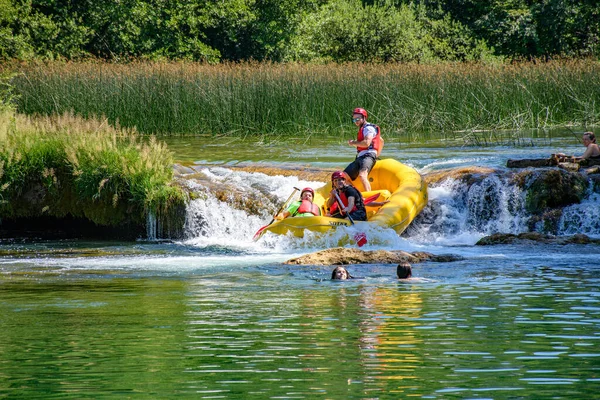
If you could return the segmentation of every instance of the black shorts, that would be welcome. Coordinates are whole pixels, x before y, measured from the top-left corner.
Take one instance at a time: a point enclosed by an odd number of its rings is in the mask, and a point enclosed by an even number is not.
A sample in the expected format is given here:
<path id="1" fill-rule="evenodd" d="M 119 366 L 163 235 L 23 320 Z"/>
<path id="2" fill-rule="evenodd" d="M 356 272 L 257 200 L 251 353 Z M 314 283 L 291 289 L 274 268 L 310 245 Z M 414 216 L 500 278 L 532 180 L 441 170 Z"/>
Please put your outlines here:
<path id="1" fill-rule="evenodd" d="M 358 177 L 359 172 L 364 171 L 370 172 L 376 163 L 376 159 L 374 155 L 369 153 L 362 156 L 358 157 L 351 163 L 347 166 L 344 172 L 348 174 L 353 181 Z"/>
<path id="2" fill-rule="evenodd" d="M 350 213 L 350 217 L 355 221 L 367 221 L 367 217 L 366 212 L 365 210 L 357 210 Z M 346 214 L 342 215 L 337 212 L 333 214 L 332 213 L 331 217 L 336 218 L 343 219 L 347 217 Z"/>

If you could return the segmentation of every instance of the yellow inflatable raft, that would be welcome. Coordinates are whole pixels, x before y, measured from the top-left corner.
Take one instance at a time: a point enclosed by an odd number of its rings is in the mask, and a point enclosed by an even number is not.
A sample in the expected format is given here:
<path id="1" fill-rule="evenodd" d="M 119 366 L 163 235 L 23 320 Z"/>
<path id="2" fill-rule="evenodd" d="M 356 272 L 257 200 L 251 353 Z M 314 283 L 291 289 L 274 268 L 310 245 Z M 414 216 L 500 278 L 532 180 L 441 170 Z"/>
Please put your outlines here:
<path id="1" fill-rule="evenodd" d="M 372 224 L 394 229 L 398 234 L 402 233 L 425 206 L 428 200 L 426 184 L 418 172 L 412 168 L 392 159 L 378 160 L 370 173 L 371 191 L 365 192 L 362 183 L 358 178 L 352 183 L 362 194 L 365 199 L 370 198 L 375 202 L 390 201 L 382 206 L 367 206 L 367 222 L 355 221 L 356 226 L 361 228 Z M 292 217 L 277 221 L 261 229 L 255 236 L 255 240 L 268 231 L 277 234 L 286 234 L 290 232 L 299 237 L 303 237 L 305 230 L 320 232 L 326 232 L 340 226 L 350 226 L 351 222 L 347 219 L 334 218 L 323 216 L 309 217 Z M 315 191 L 314 202 L 321 207 L 322 215 L 328 213 L 324 206 L 331 190 L 331 181 Z"/>

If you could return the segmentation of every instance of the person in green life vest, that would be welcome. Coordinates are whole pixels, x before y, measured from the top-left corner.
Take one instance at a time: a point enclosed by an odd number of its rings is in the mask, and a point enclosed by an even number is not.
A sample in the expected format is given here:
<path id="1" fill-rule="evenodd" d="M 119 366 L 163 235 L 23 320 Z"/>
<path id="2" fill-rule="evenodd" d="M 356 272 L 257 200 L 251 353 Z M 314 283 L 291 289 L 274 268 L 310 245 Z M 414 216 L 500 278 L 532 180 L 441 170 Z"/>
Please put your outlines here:
<path id="1" fill-rule="evenodd" d="M 303 216 L 320 216 L 321 212 L 320 207 L 313 203 L 314 195 L 314 191 L 311 187 L 307 187 L 301 190 L 300 200 L 292 203 L 288 206 L 286 210 L 276 216 L 276 219 L 281 220 L 290 217 Z"/>

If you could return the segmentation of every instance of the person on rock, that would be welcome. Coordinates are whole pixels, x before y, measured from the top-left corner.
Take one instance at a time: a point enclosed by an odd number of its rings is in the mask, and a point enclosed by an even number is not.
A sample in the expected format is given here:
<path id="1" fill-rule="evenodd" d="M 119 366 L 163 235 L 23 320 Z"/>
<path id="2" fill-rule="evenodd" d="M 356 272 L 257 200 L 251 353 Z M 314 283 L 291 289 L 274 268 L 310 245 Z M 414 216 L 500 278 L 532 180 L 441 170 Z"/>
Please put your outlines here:
<path id="1" fill-rule="evenodd" d="M 336 213 L 327 215 L 336 218 L 344 218 L 348 215 L 355 221 L 367 221 L 367 216 L 364 201 L 360 192 L 355 188 L 347 183 L 344 172 L 340 171 L 336 171 L 331 175 L 332 183 L 332 189 L 326 203 L 327 208 L 330 209 L 338 201 L 336 195 L 339 197 L 342 203 L 342 207 L 340 210 L 339 203 Z"/>
<path id="2" fill-rule="evenodd" d="M 583 144 L 586 148 L 585 152 L 581 157 L 581 159 L 600 159 L 600 148 L 596 142 L 595 136 L 593 132 L 585 132 L 582 138 Z"/>
<path id="3" fill-rule="evenodd" d="M 300 200 L 292 203 L 288 206 L 286 210 L 276 216 L 276 219 L 281 220 L 289 217 L 302 216 L 320 216 L 321 212 L 320 207 L 313 202 L 314 198 L 314 191 L 311 187 L 307 187 L 301 190 Z"/>
<path id="4" fill-rule="evenodd" d="M 582 142 L 586 149 L 581 157 L 574 157 L 568 156 L 563 153 L 558 153 L 553 156 L 557 157 L 559 162 L 570 161 L 574 162 L 583 160 L 588 159 L 600 159 L 600 148 L 596 142 L 595 136 L 593 132 L 584 132 L 582 138 Z"/>

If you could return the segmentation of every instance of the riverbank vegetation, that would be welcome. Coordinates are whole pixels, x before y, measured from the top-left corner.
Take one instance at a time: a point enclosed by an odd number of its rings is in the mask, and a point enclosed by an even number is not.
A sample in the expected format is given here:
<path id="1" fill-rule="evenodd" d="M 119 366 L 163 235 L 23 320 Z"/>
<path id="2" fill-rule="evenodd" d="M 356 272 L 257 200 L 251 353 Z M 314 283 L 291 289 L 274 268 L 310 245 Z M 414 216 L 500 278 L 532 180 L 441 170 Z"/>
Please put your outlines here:
<path id="1" fill-rule="evenodd" d="M 113 125 L 117 122 L 126 127 L 135 127 L 142 133 L 162 134 L 245 135 L 354 135 L 354 127 L 349 120 L 349 110 L 360 105 L 370 112 L 370 120 L 382 126 L 386 135 L 406 135 L 425 131 L 450 132 L 469 130 L 545 128 L 568 125 L 587 126 L 599 124 L 600 118 L 600 62 L 582 60 L 539 63 L 498 63 L 378 64 L 224 63 L 216 65 L 178 62 L 112 64 L 103 62 L 66 63 L 62 62 L 5 64 L 6 70 L 19 71 L 13 80 L 19 111 L 27 114 L 58 115 L 70 112 L 87 117 L 105 115 Z"/>
<path id="2" fill-rule="evenodd" d="M 514 59 L 534 59 L 598 57 L 600 53 L 600 3 L 596 1 L 544 0 L 198 0 L 173 1 L 151 0 L 119 1 L 59 1 L 33 0 L 22 2 L 3 0 L 0 5 L 0 59 L 36 60 L 96 58 L 120 62 L 134 59 L 157 60 L 184 60 L 216 63 L 226 61 L 269 60 L 275 62 L 413 62 L 485 60 L 490 57 Z"/>
<path id="3" fill-rule="evenodd" d="M 146 219 L 149 214 L 161 219 L 168 218 L 169 224 L 177 224 L 173 216 L 184 207 L 186 199 L 182 189 L 172 184 L 172 156 L 164 144 L 151 138 L 144 138 L 132 131 L 112 127 L 105 119 L 83 119 L 70 114 L 48 117 L 28 117 L 5 110 L 0 115 L 0 215 L 3 230 L 7 226 L 24 225 L 34 220 L 46 220 L 50 224 L 45 229 L 55 231 L 61 229 L 60 219 L 73 218 L 95 224 L 99 227 L 113 227 L 118 236 L 133 238 L 146 235 Z"/>

